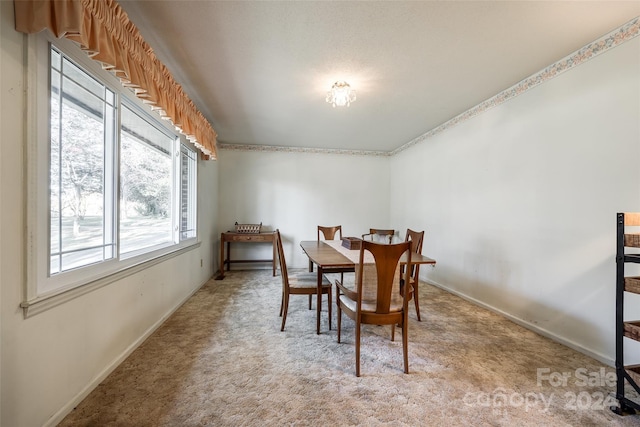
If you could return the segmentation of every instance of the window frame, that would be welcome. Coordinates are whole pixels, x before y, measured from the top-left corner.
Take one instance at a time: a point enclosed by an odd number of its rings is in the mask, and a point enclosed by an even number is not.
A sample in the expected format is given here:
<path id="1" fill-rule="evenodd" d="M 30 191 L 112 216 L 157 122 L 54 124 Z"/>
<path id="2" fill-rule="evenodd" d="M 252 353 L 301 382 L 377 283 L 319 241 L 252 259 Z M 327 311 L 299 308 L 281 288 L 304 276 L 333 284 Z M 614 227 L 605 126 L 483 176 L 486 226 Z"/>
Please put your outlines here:
<path id="1" fill-rule="evenodd" d="M 189 152 L 187 163 L 187 167 L 191 166 L 190 160 L 193 160 L 194 169 L 192 172 L 189 168 L 187 172 L 188 185 L 192 190 L 190 194 L 191 196 L 187 202 L 192 211 L 186 222 L 188 227 L 191 222 L 195 230 L 195 236 L 191 237 L 186 237 L 185 240 L 193 238 L 197 238 L 198 232 L 197 210 L 198 186 L 197 173 L 198 155 L 196 151 L 191 149 L 187 144 L 180 143 L 178 155 L 179 159 L 176 174 L 176 184 L 174 188 L 182 190 L 182 182 L 183 150 L 188 150 Z M 184 222 L 182 216 L 183 212 L 182 207 L 182 193 L 177 195 L 176 217 L 178 223 L 176 227 L 178 235 L 178 239 L 182 240 L 183 233 L 190 233 L 191 229 L 183 230 L 182 226 Z M 191 159 L 191 154 L 194 158 Z"/>
<path id="2" fill-rule="evenodd" d="M 134 93 L 123 86 L 115 75 L 102 69 L 101 64 L 93 60 L 74 43 L 66 39 L 56 39 L 47 32 L 27 35 L 26 68 L 27 89 L 26 93 L 27 109 L 26 143 L 27 189 L 26 223 L 27 227 L 26 250 L 27 271 L 21 306 L 25 317 L 41 312 L 78 296 L 200 246 L 198 223 L 197 186 L 194 190 L 196 229 L 195 236 L 184 240 L 180 238 L 179 195 L 180 187 L 175 187 L 175 181 L 180 179 L 180 156 L 183 145 L 196 154 L 195 179 L 197 183 L 198 156 L 196 148 L 157 114 L 151 112 L 151 108 L 136 97 Z M 115 219 L 116 253 L 113 259 L 49 276 L 50 228 L 49 182 L 50 166 L 49 134 L 50 44 L 116 93 L 117 100 L 115 153 L 113 159 Z M 119 211 L 120 197 L 119 176 L 120 110 L 123 102 L 140 110 L 158 126 L 175 136 L 172 151 L 172 166 L 175 178 L 172 188 L 172 203 L 173 243 L 150 248 L 142 253 L 132 253 L 121 256 L 119 252 Z"/>

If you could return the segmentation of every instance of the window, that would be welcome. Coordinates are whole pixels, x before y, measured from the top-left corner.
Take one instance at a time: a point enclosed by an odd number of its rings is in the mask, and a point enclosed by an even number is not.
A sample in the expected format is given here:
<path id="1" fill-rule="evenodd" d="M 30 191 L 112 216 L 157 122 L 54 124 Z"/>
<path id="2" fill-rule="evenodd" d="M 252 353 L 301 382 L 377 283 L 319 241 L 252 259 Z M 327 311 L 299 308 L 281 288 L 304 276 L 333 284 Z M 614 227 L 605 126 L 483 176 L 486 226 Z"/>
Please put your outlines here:
<path id="1" fill-rule="evenodd" d="M 29 79 L 36 93 L 29 98 L 35 102 L 33 134 L 29 136 L 29 266 L 26 305 L 117 273 L 197 243 L 196 199 L 197 157 L 195 151 L 163 120 L 153 113 L 128 89 L 122 87 L 116 77 L 103 70 L 72 43 L 65 40 L 54 41 L 43 35 L 30 37 L 29 68 L 36 68 Z"/>
<path id="2" fill-rule="evenodd" d="M 50 275 L 114 258 L 115 239 L 113 228 L 112 188 L 108 183 L 113 182 L 114 168 L 108 166 L 114 155 L 115 93 L 78 67 L 56 49 L 51 48 L 50 92 L 50 124 L 49 139 L 50 207 L 49 211 L 50 231 Z"/>
<path id="3" fill-rule="evenodd" d="M 181 190 L 180 201 L 180 229 L 181 239 L 187 239 L 196 237 L 196 167 L 197 161 L 195 152 L 184 145 L 181 145 L 181 163 L 180 186 Z"/>
<path id="4" fill-rule="evenodd" d="M 141 114 L 123 103 L 121 118 L 120 193 L 120 225 L 119 230 L 120 254 L 128 254 L 173 241 L 172 212 L 172 187 L 173 151 L 176 137 L 165 133 Z"/>

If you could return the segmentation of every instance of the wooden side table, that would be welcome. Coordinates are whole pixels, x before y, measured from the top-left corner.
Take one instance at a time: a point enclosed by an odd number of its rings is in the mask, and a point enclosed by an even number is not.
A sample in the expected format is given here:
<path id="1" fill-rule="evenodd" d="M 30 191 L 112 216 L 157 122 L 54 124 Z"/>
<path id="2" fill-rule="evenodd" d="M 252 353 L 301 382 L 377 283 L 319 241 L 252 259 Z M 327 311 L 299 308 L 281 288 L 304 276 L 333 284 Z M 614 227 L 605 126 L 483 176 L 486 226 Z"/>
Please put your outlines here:
<path id="1" fill-rule="evenodd" d="M 216 280 L 221 280 L 224 278 L 225 264 L 227 265 L 227 271 L 229 271 L 231 263 L 265 262 L 272 262 L 273 276 L 276 276 L 276 241 L 275 232 L 247 233 L 240 233 L 228 231 L 221 233 L 220 246 L 220 273 L 216 278 Z M 262 243 L 269 242 L 272 244 L 273 252 L 272 259 L 246 260 L 230 260 L 230 248 L 232 242 L 237 243 Z M 225 256 L 225 242 L 226 244 L 226 259 Z"/>

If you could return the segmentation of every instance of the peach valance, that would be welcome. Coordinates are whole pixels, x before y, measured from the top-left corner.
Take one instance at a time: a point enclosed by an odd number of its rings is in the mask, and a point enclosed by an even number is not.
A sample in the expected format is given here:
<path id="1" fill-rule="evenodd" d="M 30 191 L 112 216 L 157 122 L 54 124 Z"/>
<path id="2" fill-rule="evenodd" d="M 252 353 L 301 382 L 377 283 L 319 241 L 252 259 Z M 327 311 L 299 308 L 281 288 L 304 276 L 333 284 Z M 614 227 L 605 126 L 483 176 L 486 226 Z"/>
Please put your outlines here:
<path id="1" fill-rule="evenodd" d="M 36 33 L 47 28 L 57 37 L 64 37 L 74 41 L 95 60 L 100 62 L 103 68 L 112 71 L 121 81 L 124 86 L 132 88 L 137 96 L 159 113 L 163 118 L 167 119 L 199 149 L 209 158 L 216 158 L 217 135 L 209 123 L 191 101 L 163 63 L 158 60 L 152 49 L 144 40 L 138 30 L 115 0 L 14 0 L 16 24 L 16 30 L 25 33 Z"/>

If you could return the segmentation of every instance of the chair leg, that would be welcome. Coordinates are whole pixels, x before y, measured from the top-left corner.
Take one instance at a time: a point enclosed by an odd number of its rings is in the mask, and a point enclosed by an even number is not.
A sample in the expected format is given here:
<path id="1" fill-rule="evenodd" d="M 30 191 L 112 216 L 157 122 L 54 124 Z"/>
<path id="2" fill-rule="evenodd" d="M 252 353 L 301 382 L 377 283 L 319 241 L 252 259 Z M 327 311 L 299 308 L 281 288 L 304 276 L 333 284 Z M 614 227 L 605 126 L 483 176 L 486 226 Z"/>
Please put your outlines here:
<path id="1" fill-rule="evenodd" d="M 414 302 L 417 318 L 418 321 L 421 321 L 419 306 L 418 293 L 418 281 L 417 279 L 413 285 L 413 294 Z"/>
<path id="2" fill-rule="evenodd" d="M 327 302 L 328 306 L 328 314 L 329 326 L 329 330 L 331 330 L 332 322 L 332 286 L 330 286 L 328 292 L 328 298 Z"/>
<path id="3" fill-rule="evenodd" d="M 337 305 L 337 342 L 340 343 L 341 341 L 341 315 L 342 313 L 341 308 L 338 301 L 336 301 Z M 339 291 L 336 292 L 339 294 Z"/>
<path id="4" fill-rule="evenodd" d="M 391 327 L 391 341 L 393 342 L 395 338 L 395 329 L 396 325 L 394 324 L 392 324 Z"/>
<path id="5" fill-rule="evenodd" d="M 404 373 L 407 374 L 409 373 L 408 360 L 408 331 L 407 333 L 408 327 L 408 319 L 406 311 L 403 317 L 402 333 L 403 345 L 404 368 Z"/>
<path id="6" fill-rule="evenodd" d="M 287 293 L 286 292 L 283 296 L 284 302 L 284 306 L 282 318 L 281 331 L 284 331 L 286 321 L 287 311 L 288 313 L 289 294 Z"/>
<path id="7" fill-rule="evenodd" d="M 309 310 L 313 309 L 312 308 L 312 296 L 314 296 L 310 294 L 309 297 Z"/>

